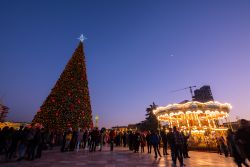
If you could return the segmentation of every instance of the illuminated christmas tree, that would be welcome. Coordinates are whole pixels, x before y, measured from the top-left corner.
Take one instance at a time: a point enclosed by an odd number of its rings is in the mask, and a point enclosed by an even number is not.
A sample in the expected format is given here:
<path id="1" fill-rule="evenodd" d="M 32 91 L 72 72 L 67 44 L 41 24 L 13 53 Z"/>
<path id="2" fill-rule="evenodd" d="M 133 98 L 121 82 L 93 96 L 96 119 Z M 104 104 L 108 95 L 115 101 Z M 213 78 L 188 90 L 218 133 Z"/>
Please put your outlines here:
<path id="1" fill-rule="evenodd" d="M 87 127 L 88 128 L 93 126 L 92 117 L 92 113 L 89 93 L 87 76 L 86 71 L 85 57 L 84 53 L 83 42 L 81 41 L 66 66 L 58 81 L 57 81 L 55 85 L 35 116 L 32 122 L 34 124 L 38 123 L 45 127 L 45 128 L 52 129 L 64 130 L 70 127 L 74 129 Z"/>

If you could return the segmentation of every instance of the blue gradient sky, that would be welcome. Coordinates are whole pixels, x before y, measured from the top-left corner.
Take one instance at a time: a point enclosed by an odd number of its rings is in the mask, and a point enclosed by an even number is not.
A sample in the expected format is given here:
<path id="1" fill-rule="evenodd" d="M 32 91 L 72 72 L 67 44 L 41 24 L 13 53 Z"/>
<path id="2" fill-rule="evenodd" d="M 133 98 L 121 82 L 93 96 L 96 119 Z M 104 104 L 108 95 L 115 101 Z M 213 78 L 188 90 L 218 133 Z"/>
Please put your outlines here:
<path id="1" fill-rule="evenodd" d="M 7 120 L 18 121 L 31 121 L 34 115 L 53 87 L 78 44 L 77 38 L 82 32 L 88 39 L 85 43 L 86 57 L 91 100 L 94 115 L 99 114 L 101 126 L 125 125 L 142 121 L 145 117 L 145 108 L 154 101 L 157 105 L 164 106 L 170 103 L 179 102 L 185 99 L 190 99 L 190 94 L 188 90 L 170 93 L 170 91 L 193 85 L 200 86 L 207 84 L 211 85 L 214 97 L 217 101 L 230 103 L 234 106 L 231 115 L 234 120 L 237 114 L 240 118 L 250 119 L 250 76 L 250 0 L 157 0 L 108 0 L 62 1 L 56 0 L 52 1 L 36 1 L 26 0 L 22 1 L 2 0 L 0 4 L 0 96 L 2 100 L 11 109 Z"/>

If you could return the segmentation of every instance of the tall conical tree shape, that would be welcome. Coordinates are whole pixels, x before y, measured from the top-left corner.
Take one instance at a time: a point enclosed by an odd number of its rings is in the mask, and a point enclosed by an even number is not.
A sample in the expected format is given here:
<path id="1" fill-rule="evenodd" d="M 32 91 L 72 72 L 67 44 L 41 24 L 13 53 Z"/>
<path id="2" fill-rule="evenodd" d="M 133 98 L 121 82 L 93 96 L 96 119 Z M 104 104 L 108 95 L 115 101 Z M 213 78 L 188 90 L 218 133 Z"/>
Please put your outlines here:
<path id="1" fill-rule="evenodd" d="M 79 127 L 83 128 L 86 127 L 93 127 L 92 117 L 92 113 L 90 100 L 86 70 L 85 58 L 83 44 L 84 43 L 80 42 L 57 82 L 35 116 L 32 122 L 33 124 L 37 123 L 42 124 L 45 128 L 52 129 L 64 130 L 71 127 L 75 129 Z"/>

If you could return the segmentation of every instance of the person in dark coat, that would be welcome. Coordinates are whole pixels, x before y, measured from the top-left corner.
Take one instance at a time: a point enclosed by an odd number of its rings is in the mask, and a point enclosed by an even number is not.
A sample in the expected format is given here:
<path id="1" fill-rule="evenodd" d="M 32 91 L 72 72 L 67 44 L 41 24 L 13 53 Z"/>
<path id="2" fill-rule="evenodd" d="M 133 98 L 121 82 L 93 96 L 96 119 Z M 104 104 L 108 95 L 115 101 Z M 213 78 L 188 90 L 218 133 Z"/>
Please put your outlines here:
<path id="1" fill-rule="evenodd" d="M 91 136 L 91 141 L 90 148 L 90 152 L 95 151 L 96 151 L 96 146 L 98 145 L 99 139 L 100 134 L 98 128 L 97 127 L 92 131 Z"/>
<path id="2" fill-rule="evenodd" d="M 114 144 L 115 136 L 115 131 L 112 129 L 109 134 L 110 146 L 110 151 L 113 151 Z"/>
<path id="3" fill-rule="evenodd" d="M 187 135 L 184 134 L 184 132 L 181 132 L 181 133 L 183 137 L 183 157 L 186 158 L 190 158 L 190 156 L 188 154 L 188 140 L 190 136 L 191 132 Z"/>
<path id="4" fill-rule="evenodd" d="M 134 135 L 132 131 L 129 132 L 128 140 L 129 142 L 128 141 L 129 146 L 129 150 L 131 150 L 131 152 L 134 148 L 134 139 L 133 141 Z"/>
<path id="5" fill-rule="evenodd" d="M 68 133 L 64 132 L 63 135 L 62 145 L 61 148 L 61 152 L 64 152 L 65 151 L 66 139 L 66 134 Z"/>
<path id="6" fill-rule="evenodd" d="M 140 138 L 140 133 L 137 131 L 134 135 L 133 142 L 134 140 L 134 153 L 138 153 L 139 151 L 140 142 L 141 136 Z"/>
<path id="7" fill-rule="evenodd" d="M 12 137 L 12 142 L 10 147 L 9 154 L 8 158 L 11 159 L 14 153 L 16 152 L 19 140 L 20 140 L 20 136 L 23 129 L 23 126 L 20 126 L 19 130 L 14 132 L 13 136 Z"/>
<path id="8" fill-rule="evenodd" d="M 34 151 L 34 146 L 35 148 L 34 143 L 34 138 L 36 131 L 37 130 L 33 127 L 29 129 L 27 136 L 26 135 L 28 145 L 27 146 L 27 150 L 28 158 L 26 159 L 31 160 L 32 160 L 32 155 Z"/>
<path id="9" fill-rule="evenodd" d="M 20 137 L 18 145 L 18 152 L 19 158 L 16 160 L 19 161 L 23 160 L 26 152 L 28 143 L 27 136 L 29 132 L 28 128 L 26 126 L 23 131 L 21 131 Z"/>
<path id="10" fill-rule="evenodd" d="M 3 129 L 2 133 L 3 137 L 3 146 L 5 155 L 5 159 L 7 162 L 9 155 L 12 142 L 12 138 L 14 134 L 14 129 L 12 127 L 10 128 L 7 126 L 6 125 Z"/>
<path id="11" fill-rule="evenodd" d="M 120 146 L 121 144 L 121 132 L 117 133 L 117 134 L 115 138 L 115 142 L 116 146 Z"/>
<path id="12" fill-rule="evenodd" d="M 241 153 L 242 157 L 242 158 L 250 160 L 250 123 L 247 121 L 243 119 L 241 120 L 240 121 L 240 126 L 236 132 L 235 135 L 235 141 L 237 144 Z"/>
<path id="13" fill-rule="evenodd" d="M 83 134 L 83 149 L 85 149 L 87 143 L 88 135 L 88 131 L 87 128 Z"/>
<path id="14" fill-rule="evenodd" d="M 39 128 L 36 128 L 34 131 L 35 134 L 33 140 L 31 142 L 31 150 L 29 160 L 34 160 L 37 153 L 38 148 L 42 142 L 42 140 L 41 133 Z M 41 158 L 41 155 L 40 156 Z"/>
<path id="15" fill-rule="evenodd" d="M 141 148 L 141 153 L 144 153 L 144 148 L 146 144 L 146 138 L 145 134 L 141 133 L 141 138 L 140 142 Z"/>
<path id="16" fill-rule="evenodd" d="M 161 133 L 161 136 L 163 144 L 163 155 L 168 155 L 167 151 L 168 143 L 167 135 L 164 129 Z"/>
<path id="17" fill-rule="evenodd" d="M 230 129 L 228 129 L 227 135 L 227 139 L 228 147 L 230 147 L 230 153 L 233 158 L 234 156 L 234 159 L 235 163 L 239 166 L 237 167 L 242 167 L 242 163 L 243 164 L 247 167 L 249 167 L 249 165 L 245 162 L 246 158 L 241 152 L 237 144 L 236 145 L 235 137 L 235 133 Z"/>
<path id="18" fill-rule="evenodd" d="M 103 128 L 100 130 L 99 139 L 99 143 L 100 147 L 99 151 L 103 151 L 102 150 L 104 144 L 104 140 L 106 132 L 106 130 L 107 129 Z"/>
<path id="19" fill-rule="evenodd" d="M 175 143 L 174 139 L 174 135 L 172 129 L 173 128 L 169 128 L 169 132 L 167 134 L 167 138 L 169 146 L 170 146 L 171 152 L 172 161 L 174 162 L 175 157 L 174 150 L 175 145 L 174 141 Z"/>
<path id="20" fill-rule="evenodd" d="M 150 138 L 150 141 L 154 149 L 155 154 L 155 158 L 159 157 L 158 156 L 158 154 L 161 158 L 161 154 L 159 150 L 160 139 L 160 135 L 158 133 L 154 132 L 153 132 Z"/>
<path id="21" fill-rule="evenodd" d="M 125 131 L 122 136 L 123 147 L 126 147 L 127 143 L 127 133 Z"/>
<path id="22" fill-rule="evenodd" d="M 39 158 L 40 159 L 42 155 L 42 152 L 44 144 L 44 131 L 45 131 L 43 127 L 40 131 L 41 140 L 38 142 L 37 141 L 38 146 L 37 147 L 36 158 Z M 65 142 L 64 145 L 65 147 Z M 38 135 L 39 137 L 39 134 Z"/>
<path id="23" fill-rule="evenodd" d="M 226 157 L 228 157 L 228 153 L 229 155 L 228 151 L 227 144 L 226 146 L 225 140 L 223 136 L 220 136 L 219 140 L 220 146 L 221 149 L 225 156 Z"/>
<path id="24" fill-rule="evenodd" d="M 72 138 L 70 142 L 70 151 L 74 151 L 77 141 L 77 132 L 78 131 L 74 130 L 72 136 Z"/>
<path id="25" fill-rule="evenodd" d="M 0 152 L 1 154 L 4 147 L 4 139 L 2 129 L 0 127 Z"/>
<path id="26" fill-rule="evenodd" d="M 150 140 L 151 136 L 151 132 L 149 130 L 146 136 L 147 146 L 148 153 L 151 154 L 152 145 Z"/>
<path id="27" fill-rule="evenodd" d="M 181 134 L 174 125 L 173 130 L 173 139 L 174 139 L 172 147 L 173 147 L 174 154 L 172 155 L 174 155 L 172 159 L 173 159 L 173 166 L 176 166 L 176 161 L 178 157 L 178 159 L 181 167 L 184 166 L 185 166 L 183 162 L 183 140 L 184 140 L 182 135 Z"/>

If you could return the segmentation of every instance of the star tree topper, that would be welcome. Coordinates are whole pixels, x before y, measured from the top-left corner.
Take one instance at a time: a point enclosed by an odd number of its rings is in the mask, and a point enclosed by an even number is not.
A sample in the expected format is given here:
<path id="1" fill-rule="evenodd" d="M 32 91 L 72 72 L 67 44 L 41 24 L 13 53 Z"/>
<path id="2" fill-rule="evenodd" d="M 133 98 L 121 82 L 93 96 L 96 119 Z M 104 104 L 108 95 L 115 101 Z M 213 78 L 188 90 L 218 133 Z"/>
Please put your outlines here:
<path id="1" fill-rule="evenodd" d="M 85 36 L 84 37 L 82 33 L 78 39 L 82 42 L 87 39 Z"/>

